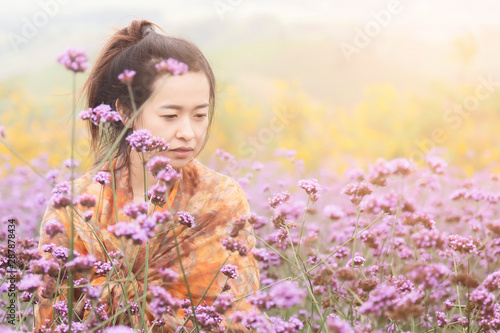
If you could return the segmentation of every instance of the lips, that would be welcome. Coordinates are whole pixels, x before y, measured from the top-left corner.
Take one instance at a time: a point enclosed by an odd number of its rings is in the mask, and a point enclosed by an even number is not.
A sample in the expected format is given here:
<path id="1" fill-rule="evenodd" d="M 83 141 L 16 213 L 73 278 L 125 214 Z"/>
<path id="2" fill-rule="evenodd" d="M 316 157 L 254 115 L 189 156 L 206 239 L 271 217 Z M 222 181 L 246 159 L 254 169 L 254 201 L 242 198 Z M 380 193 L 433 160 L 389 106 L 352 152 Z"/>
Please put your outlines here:
<path id="1" fill-rule="evenodd" d="M 186 147 L 177 147 L 179 148 L 169 149 L 172 151 L 186 152 L 194 150 L 192 149 L 194 148 Z"/>

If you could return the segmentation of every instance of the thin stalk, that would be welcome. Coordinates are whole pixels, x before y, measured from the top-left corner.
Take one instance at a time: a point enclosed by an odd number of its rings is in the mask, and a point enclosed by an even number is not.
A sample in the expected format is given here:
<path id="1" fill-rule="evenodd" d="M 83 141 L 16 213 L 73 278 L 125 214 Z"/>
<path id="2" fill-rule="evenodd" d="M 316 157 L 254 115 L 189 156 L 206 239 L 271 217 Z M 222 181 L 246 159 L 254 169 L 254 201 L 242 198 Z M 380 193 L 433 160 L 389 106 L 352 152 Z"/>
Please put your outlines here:
<path id="1" fill-rule="evenodd" d="M 69 252 L 68 261 L 73 260 L 74 256 L 73 249 L 74 251 L 74 211 L 73 207 L 74 195 L 74 165 L 73 167 L 74 155 L 75 135 L 76 121 L 75 117 L 76 107 L 75 93 L 76 89 L 76 72 L 73 72 L 72 83 L 72 87 L 73 91 L 72 96 L 73 102 L 72 104 L 73 108 L 71 116 L 72 120 L 71 141 L 71 158 L 70 162 L 71 168 L 71 201 L 70 205 L 71 213 L 71 225 L 69 245 Z M 73 304 L 74 275 L 71 269 L 68 273 L 69 294 L 68 297 L 68 331 L 71 331 L 72 326 Z"/>
<path id="2" fill-rule="evenodd" d="M 192 315 L 194 318 L 195 325 L 196 331 L 197 332 L 199 333 L 199 326 L 195 311 L 195 308 L 193 304 L 192 294 L 191 294 L 185 271 L 183 266 L 179 247 L 177 237 L 175 230 L 175 226 L 172 230 L 173 232 L 175 242 L 176 250 L 179 262 L 180 267 L 182 272 L 184 281 L 186 286 L 190 302 L 192 310 Z"/>

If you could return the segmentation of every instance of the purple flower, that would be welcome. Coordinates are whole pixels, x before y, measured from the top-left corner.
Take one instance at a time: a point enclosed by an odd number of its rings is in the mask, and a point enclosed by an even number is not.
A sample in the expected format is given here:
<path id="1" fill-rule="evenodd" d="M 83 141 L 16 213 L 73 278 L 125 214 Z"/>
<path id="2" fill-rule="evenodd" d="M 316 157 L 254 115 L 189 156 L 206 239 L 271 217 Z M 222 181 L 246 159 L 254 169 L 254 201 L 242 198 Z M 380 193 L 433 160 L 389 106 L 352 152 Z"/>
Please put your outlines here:
<path id="1" fill-rule="evenodd" d="M 287 201 L 290 197 L 290 193 L 286 191 L 276 194 L 273 198 L 269 198 L 268 200 L 269 204 L 270 207 L 275 208 L 280 204 Z"/>
<path id="2" fill-rule="evenodd" d="M 218 296 L 217 300 L 213 303 L 213 306 L 218 313 L 222 314 L 228 310 L 232 305 L 234 302 L 234 296 L 231 294 L 223 293 Z"/>
<path id="3" fill-rule="evenodd" d="M 170 212 L 166 210 L 162 211 L 157 211 L 153 213 L 152 218 L 155 222 L 155 224 L 160 224 L 172 221 L 173 218 Z"/>
<path id="4" fill-rule="evenodd" d="M 102 292 L 103 288 L 102 284 L 101 286 L 93 286 L 85 287 L 81 290 L 85 293 L 92 299 L 98 299 L 100 296 Z"/>
<path id="5" fill-rule="evenodd" d="M 176 282 L 177 278 L 178 278 L 179 274 L 173 270 L 166 267 L 164 268 L 160 268 L 158 271 L 164 282 L 170 283 L 171 282 Z"/>
<path id="6" fill-rule="evenodd" d="M 66 159 L 62 164 L 64 167 L 69 168 L 75 168 L 79 166 L 81 164 L 75 159 Z"/>
<path id="7" fill-rule="evenodd" d="M 59 269 L 59 265 L 52 259 L 46 260 L 48 259 L 40 258 L 42 259 L 32 260 L 30 264 L 31 270 L 34 274 L 47 274 L 53 275 L 57 273 Z"/>
<path id="8" fill-rule="evenodd" d="M 76 73 L 79 72 L 84 72 L 88 67 L 87 61 L 88 61 L 86 53 L 84 50 L 77 48 L 68 48 L 58 56 L 57 61 L 68 69 Z"/>
<path id="9" fill-rule="evenodd" d="M 306 291 L 300 287 L 296 281 L 284 281 L 271 287 L 269 292 L 269 296 L 271 297 L 278 308 L 290 308 L 296 305 L 300 304 L 305 300 L 306 296 Z"/>
<path id="10" fill-rule="evenodd" d="M 96 258 L 92 255 L 88 254 L 90 255 L 82 255 L 75 258 L 66 264 L 65 266 L 72 271 L 81 272 L 86 272 L 92 270 L 96 261 Z"/>
<path id="11" fill-rule="evenodd" d="M 51 197 L 50 204 L 50 205 L 56 209 L 64 208 L 70 205 L 72 203 L 71 202 L 70 198 L 66 195 L 62 194 L 55 194 Z"/>
<path id="12" fill-rule="evenodd" d="M 129 85 L 127 84 L 131 84 L 136 73 L 135 71 L 126 69 L 120 75 L 119 73 L 118 79 L 123 83 Z"/>
<path id="13" fill-rule="evenodd" d="M 114 225 L 108 226 L 108 231 L 113 233 L 117 237 L 123 236 L 128 239 L 133 239 L 134 244 L 141 244 L 147 242 L 149 238 L 146 233 L 148 231 L 141 228 L 135 224 L 126 222 L 119 222 Z"/>
<path id="14" fill-rule="evenodd" d="M 177 211 L 178 219 L 179 223 L 189 228 L 193 227 L 194 224 L 195 226 L 195 219 L 189 212 L 185 211 L 179 211 L 178 213 Z"/>
<path id="15" fill-rule="evenodd" d="M 66 317 L 68 313 L 67 301 L 59 301 L 53 305 L 53 307 L 62 317 Z"/>
<path id="16" fill-rule="evenodd" d="M 135 219 L 140 215 L 146 215 L 148 210 L 148 203 L 144 202 L 139 202 L 141 203 L 132 203 L 128 204 L 123 207 L 122 211 L 125 215 L 129 216 L 133 219 Z"/>
<path id="17" fill-rule="evenodd" d="M 52 238 L 57 235 L 57 234 L 62 233 L 66 230 L 65 229 L 64 225 L 60 221 L 53 219 L 51 219 L 46 222 L 44 226 L 44 229 L 47 235 L 51 238 Z"/>
<path id="18" fill-rule="evenodd" d="M 173 169 L 171 165 L 167 165 L 165 169 L 158 172 L 155 178 L 159 180 L 166 182 L 169 186 L 171 184 L 181 177 L 181 174 L 174 169 Z"/>
<path id="19" fill-rule="evenodd" d="M 334 314 L 329 314 L 326 321 L 327 326 L 330 330 L 330 331 L 342 333 L 353 333 L 355 332 L 351 325 L 347 322 L 348 321 L 343 320 L 336 315 Z"/>
<path id="20" fill-rule="evenodd" d="M 227 250 L 228 250 L 232 252 L 238 251 L 240 256 L 244 257 L 246 256 L 248 252 L 248 248 L 244 245 L 237 241 L 231 238 L 223 238 L 222 240 L 221 238 L 222 247 Z"/>
<path id="21" fill-rule="evenodd" d="M 238 271 L 238 267 L 234 265 L 228 264 L 227 264 L 223 266 L 220 271 L 226 276 L 232 279 L 237 279 L 239 275 Z"/>
<path id="22" fill-rule="evenodd" d="M 245 314 L 245 313 L 241 311 L 237 311 L 232 314 L 231 319 L 236 322 L 241 322 L 246 328 L 256 330 L 257 332 L 268 333 L 274 332 L 271 325 L 270 321 L 260 312 L 252 309 Z"/>
<path id="23" fill-rule="evenodd" d="M 157 156 L 152 157 L 150 161 L 148 161 L 147 165 L 146 165 L 151 174 L 152 174 L 155 178 L 158 173 L 159 172 L 165 169 L 170 161 L 170 159 L 169 158 L 164 156 L 159 155 Z"/>
<path id="24" fill-rule="evenodd" d="M 365 258 L 359 255 L 355 255 L 354 258 L 354 259 L 355 260 L 351 259 L 347 262 L 346 267 L 351 267 L 353 264 L 353 266 L 358 268 L 363 266 L 365 262 Z M 352 262 L 354 261 L 354 263 Z"/>
<path id="25" fill-rule="evenodd" d="M 140 129 L 135 131 L 126 138 L 130 145 L 133 150 L 144 152 L 148 151 L 152 151 L 158 148 L 160 151 L 164 151 L 168 149 L 169 145 L 164 139 L 152 136 L 151 132 L 147 129 Z"/>
<path id="26" fill-rule="evenodd" d="M 496 272 L 489 274 L 482 284 L 490 291 L 492 292 L 498 289 L 500 289 L 500 271 L 496 271 Z"/>
<path id="27" fill-rule="evenodd" d="M 119 326 L 114 326 L 106 328 L 103 333 L 135 333 L 136 331 L 130 327 L 118 325 Z"/>
<path id="28" fill-rule="evenodd" d="M 210 332 L 215 331 L 219 331 L 219 325 L 223 319 L 213 306 L 203 305 L 198 305 L 195 310 L 196 318 L 202 329 Z M 184 308 L 184 313 L 185 317 L 190 317 L 192 314 L 192 307 Z"/>
<path id="29" fill-rule="evenodd" d="M 298 186 L 305 190 L 308 195 L 313 202 L 318 200 L 319 196 L 318 192 L 321 191 L 321 186 L 318 184 L 317 179 L 312 178 L 314 179 L 307 179 L 301 180 L 298 182 Z"/>
<path id="30" fill-rule="evenodd" d="M 150 304 L 150 309 L 157 317 L 161 317 L 165 313 L 172 314 L 172 310 L 178 309 L 179 305 L 179 301 L 175 298 L 163 288 L 159 286 L 149 286 L 148 288 L 153 295 L 153 299 Z"/>
<path id="31" fill-rule="evenodd" d="M 97 198 L 95 196 L 88 193 L 83 193 L 77 197 L 77 203 L 78 203 L 84 207 L 90 208 L 95 206 Z"/>
<path id="32" fill-rule="evenodd" d="M 62 182 L 57 184 L 56 184 L 52 191 L 52 194 L 69 194 L 71 191 L 71 185 L 69 182 L 65 181 Z"/>
<path id="33" fill-rule="evenodd" d="M 97 261 L 94 264 L 95 269 L 96 267 L 96 274 L 101 275 L 99 274 L 104 274 L 112 270 L 112 264 L 109 262 L 105 262 L 103 263 L 99 261 Z M 115 265 L 119 265 L 117 261 L 114 261 Z"/>
<path id="34" fill-rule="evenodd" d="M 175 76 L 184 74 L 188 72 L 188 67 L 186 64 L 175 59 L 170 57 L 166 60 L 162 60 L 154 66 L 156 67 L 157 71 L 162 72 L 170 72 Z"/>
<path id="35" fill-rule="evenodd" d="M 370 294 L 369 298 L 364 304 L 359 307 L 359 312 L 363 314 L 367 314 L 372 313 L 375 317 L 379 317 L 386 311 L 393 311 L 395 308 L 398 296 L 398 292 L 395 286 L 385 283 L 380 283 Z"/>
<path id="36" fill-rule="evenodd" d="M 23 278 L 18 284 L 18 289 L 21 290 L 25 290 L 32 293 L 36 291 L 38 287 L 42 285 L 42 283 L 41 279 L 39 275 L 31 274 L 25 274 Z"/>
<path id="37" fill-rule="evenodd" d="M 44 252 L 51 253 L 53 252 L 56 246 L 54 243 L 48 243 L 50 244 L 45 244 L 41 246 L 41 250 Z"/>
<path id="38" fill-rule="evenodd" d="M 94 176 L 93 180 L 96 182 L 100 183 L 101 185 L 110 184 L 110 173 L 105 171 L 100 171 Z"/>
<path id="39" fill-rule="evenodd" d="M 101 104 L 96 107 L 81 111 L 79 115 L 80 119 L 85 120 L 90 119 L 94 125 L 99 126 L 99 122 L 117 122 L 122 121 L 120 114 L 116 111 L 112 110 L 110 106 L 106 104 Z"/>
<path id="40" fill-rule="evenodd" d="M 270 318 L 273 324 L 273 332 L 280 333 L 294 333 L 299 331 L 302 330 L 304 326 L 302 322 L 296 316 L 292 316 L 289 320 L 288 322 L 279 317 L 274 316 L 270 317 Z M 342 331 L 333 331 L 336 332 L 344 332 Z"/>
<path id="41" fill-rule="evenodd" d="M 68 259 L 69 255 L 69 249 L 65 247 L 61 246 L 58 246 L 54 248 L 53 247 L 52 254 L 54 257 L 56 259 L 60 261 L 65 261 Z M 76 251 L 73 253 L 77 253 Z"/>

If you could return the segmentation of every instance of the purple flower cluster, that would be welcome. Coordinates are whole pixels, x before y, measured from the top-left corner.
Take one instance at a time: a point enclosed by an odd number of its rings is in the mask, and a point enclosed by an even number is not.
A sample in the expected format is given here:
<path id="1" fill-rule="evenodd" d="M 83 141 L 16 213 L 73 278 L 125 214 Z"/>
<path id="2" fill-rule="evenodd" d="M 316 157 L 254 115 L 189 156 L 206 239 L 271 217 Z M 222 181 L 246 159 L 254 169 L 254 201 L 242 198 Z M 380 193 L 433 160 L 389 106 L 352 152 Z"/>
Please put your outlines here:
<path id="1" fill-rule="evenodd" d="M 123 236 L 127 239 L 132 239 L 134 244 L 141 244 L 150 241 L 146 231 L 139 226 L 134 223 L 123 222 L 119 222 L 115 224 L 108 227 L 108 231 L 112 233 L 116 236 L 119 237 Z"/>
<path id="2" fill-rule="evenodd" d="M 154 313 L 156 317 L 160 318 L 164 313 L 173 314 L 176 309 L 180 306 L 180 302 L 169 293 L 163 288 L 159 286 L 149 286 L 148 289 L 152 293 L 153 299 L 150 304 L 150 310 Z"/>
<path id="3" fill-rule="evenodd" d="M 96 261 L 96 258 L 92 255 L 88 254 L 90 255 L 81 255 L 66 263 L 65 265 L 69 270 L 82 273 L 90 271 L 94 268 L 94 265 Z"/>
<path id="4" fill-rule="evenodd" d="M 100 171 L 94 176 L 93 180 L 96 182 L 101 184 L 102 185 L 110 184 L 111 173 L 104 171 Z"/>
<path id="5" fill-rule="evenodd" d="M 125 69 L 122 73 L 118 75 L 118 80 L 124 84 L 128 84 L 127 85 L 131 84 L 136 73 L 135 71 L 131 70 Z"/>
<path id="6" fill-rule="evenodd" d="M 269 205 L 270 207 L 275 208 L 280 204 L 287 201 L 290 197 L 290 193 L 286 191 L 278 193 L 272 198 L 270 198 L 268 199 Z"/>
<path id="7" fill-rule="evenodd" d="M 228 264 L 227 264 L 223 266 L 220 271 L 221 273 L 229 278 L 233 279 L 237 279 L 239 275 L 238 271 L 238 267 L 234 265 Z"/>
<path id="8" fill-rule="evenodd" d="M 151 158 L 146 165 L 149 171 L 153 176 L 154 177 L 156 177 L 159 172 L 166 169 L 169 164 L 170 160 L 169 158 L 164 156 L 159 155 Z"/>
<path id="9" fill-rule="evenodd" d="M 158 72 L 169 72 L 173 75 L 175 76 L 185 74 L 188 72 L 188 67 L 186 64 L 175 59 L 170 57 L 166 60 L 162 60 L 158 63 L 155 66 Z"/>
<path id="10" fill-rule="evenodd" d="M 52 219 L 53 220 L 48 220 L 44 225 L 44 229 L 47 235 L 52 238 L 58 234 L 62 233 L 66 230 L 64 226 L 60 221 Z"/>
<path id="11" fill-rule="evenodd" d="M 89 119 L 95 126 L 99 126 L 99 122 L 105 123 L 114 122 L 118 122 L 122 121 L 120 114 L 116 111 L 112 110 L 111 106 L 105 104 L 101 104 L 94 108 L 89 108 L 88 110 L 84 110 L 80 112 L 79 117 L 80 119 L 85 120 Z"/>
<path id="12" fill-rule="evenodd" d="M 175 271 L 169 268 L 165 267 L 164 268 L 160 268 L 158 271 L 164 282 L 168 283 L 175 282 L 176 282 L 179 276 L 179 274 Z"/>
<path id="13" fill-rule="evenodd" d="M 77 48 L 68 48 L 58 56 L 57 61 L 68 69 L 76 73 L 79 72 L 84 72 L 88 67 L 88 58 L 85 51 L 81 49 Z"/>
<path id="14" fill-rule="evenodd" d="M 296 281 L 284 281 L 274 285 L 270 288 L 269 295 L 278 308 L 290 308 L 299 305 L 303 303 L 306 297 L 306 293 L 305 289 L 301 288 Z"/>
<path id="15" fill-rule="evenodd" d="M 313 202 L 317 201 L 321 195 L 317 192 L 320 192 L 322 188 L 321 187 L 318 182 L 317 179 L 311 178 L 313 179 L 307 179 L 299 180 L 298 185 L 300 187 L 305 190 L 309 197 Z"/>
<path id="16" fill-rule="evenodd" d="M 140 129 L 135 131 L 126 138 L 130 145 L 132 150 L 143 152 L 151 152 L 155 150 L 164 151 L 168 149 L 169 145 L 163 138 L 154 137 L 148 129 Z"/>
<path id="17" fill-rule="evenodd" d="M 186 211 L 179 211 L 178 213 L 177 211 L 178 218 L 178 222 L 182 225 L 187 226 L 185 227 L 192 228 L 195 224 L 195 220 L 194 216 L 190 213 Z"/>
<path id="18" fill-rule="evenodd" d="M 196 319 L 202 330 L 206 330 L 208 332 L 216 331 L 220 331 L 220 324 L 222 323 L 223 317 L 216 311 L 215 307 L 206 305 L 197 305 L 195 311 Z M 184 317 L 188 318 L 192 316 L 192 307 L 187 307 L 183 309 L 184 311 Z"/>

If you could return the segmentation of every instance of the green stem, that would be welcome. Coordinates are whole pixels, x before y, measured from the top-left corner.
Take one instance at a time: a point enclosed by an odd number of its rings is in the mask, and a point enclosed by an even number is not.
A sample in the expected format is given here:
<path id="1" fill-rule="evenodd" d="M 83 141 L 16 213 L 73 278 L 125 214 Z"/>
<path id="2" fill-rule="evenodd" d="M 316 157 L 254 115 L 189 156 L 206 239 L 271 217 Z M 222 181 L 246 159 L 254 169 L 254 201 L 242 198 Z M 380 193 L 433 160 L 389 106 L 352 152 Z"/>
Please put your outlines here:
<path id="1" fill-rule="evenodd" d="M 184 281 L 186 286 L 192 310 L 192 315 L 194 318 L 195 325 L 196 331 L 197 332 L 199 333 L 199 326 L 196 315 L 195 310 L 193 303 L 192 295 L 190 291 L 189 285 L 185 272 L 182 262 L 181 255 L 175 230 L 175 225 L 173 229 L 172 229 L 174 237 L 176 248 L 176 250 L 180 266 L 183 276 Z"/>
<path id="2" fill-rule="evenodd" d="M 69 252 L 68 261 L 73 260 L 74 256 L 73 250 L 74 248 L 74 211 L 73 207 L 74 195 L 74 168 L 73 164 L 74 156 L 75 131 L 76 125 L 76 121 L 75 117 L 76 107 L 75 93 L 76 89 L 76 72 L 73 72 L 72 86 L 73 90 L 72 96 L 73 102 L 72 119 L 71 142 L 71 158 L 70 162 L 71 168 L 71 202 L 70 206 L 71 212 L 71 227 L 69 245 Z M 68 302 L 68 331 L 71 331 L 72 326 L 73 304 L 74 275 L 71 269 L 68 273 L 68 283 L 69 287 Z"/>

